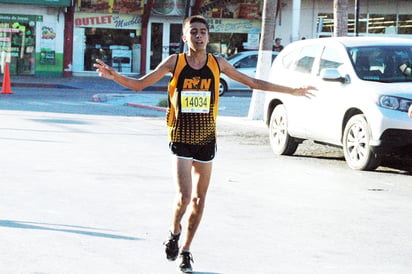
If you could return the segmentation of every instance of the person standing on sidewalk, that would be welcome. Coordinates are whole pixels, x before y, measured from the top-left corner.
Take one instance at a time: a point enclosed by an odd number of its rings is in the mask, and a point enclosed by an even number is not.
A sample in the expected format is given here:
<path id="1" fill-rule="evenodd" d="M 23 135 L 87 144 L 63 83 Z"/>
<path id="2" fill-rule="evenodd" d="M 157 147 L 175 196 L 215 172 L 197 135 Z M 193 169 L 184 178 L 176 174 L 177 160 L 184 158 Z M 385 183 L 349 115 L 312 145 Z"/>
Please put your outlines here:
<path id="1" fill-rule="evenodd" d="M 274 45 L 272 50 L 276 52 L 281 52 L 283 50 L 284 46 L 282 45 L 281 44 L 281 38 L 276 38 L 275 41 L 275 45 Z"/>
<path id="2" fill-rule="evenodd" d="M 239 72 L 223 58 L 206 52 L 206 47 L 209 41 L 209 28 L 206 20 L 201 16 L 191 16 L 183 21 L 183 41 L 188 45 L 188 52 L 180 54 L 173 54 L 164 60 L 151 72 L 138 79 L 127 77 L 120 74 L 100 60 L 94 65 L 100 76 L 111 79 L 128 88 L 139 91 L 163 78 L 168 73 L 172 73 L 172 77 L 169 83 L 168 92 L 169 107 L 166 116 L 170 150 L 173 156 L 174 175 L 177 187 L 177 194 L 172 216 L 172 223 L 169 237 L 165 243 L 166 258 L 173 261 L 180 257 L 179 269 L 183 272 L 192 272 L 192 256 L 190 250 L 191 245 L 202 216 L 205 205 L 205 200 L 211 177 L 212 165 L 216 150 L 216 124 L 219 96 L 219 86 L 220 72 L 224 73 L 229 77 L 246 85 L 253 89 L 290 93 L 294 95 L 309 97 L 313 95 L 310 91 L 314 87 L 304 87 L 292 89 L 250 77 Z M 181 248 L 178 244 L 182 230 L 181 221 L 189 205 L 190 211 L 186 227 L 184 231 L 185 237 Z"/>

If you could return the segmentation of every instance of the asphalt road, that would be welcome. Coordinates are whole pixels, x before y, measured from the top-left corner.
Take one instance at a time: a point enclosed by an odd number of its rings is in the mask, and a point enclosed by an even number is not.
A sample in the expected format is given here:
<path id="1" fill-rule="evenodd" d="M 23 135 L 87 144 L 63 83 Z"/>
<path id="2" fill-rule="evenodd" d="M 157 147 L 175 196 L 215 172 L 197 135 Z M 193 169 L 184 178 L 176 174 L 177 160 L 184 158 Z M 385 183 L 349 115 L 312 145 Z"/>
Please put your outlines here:
<path id="1" fill-rule="evenodd" d="M 60 99 L 44 90 L 44 100 L 30 99 L 23 95 L 19 101 L 16 93 L 10 97 L 0 96 L 0 138 L 1 164 L 0 169 L 2 201 L 0 205 L 0 273 L 176 273 L 176 265 L 164 259 L 162 243 L 165 239 L 170 222 L 174 192 L 163 112 L 160 116 L 120 115 L 118 108 L 128 108 L 122 104 L 95 103 L 90 100 L 94 92 L 78 100 Z M 253 273 L 287 274 L 304 273 L 383 273 L 387 274 L 410 273 L 412 248 L 411 225 L 412 191 L 411 176 L 400 170 L 384 168 L 371 172 L 350 171 L 336 149 L 311 145 L 312 150 L 299 148 L 297 155 L 292 157 L 275 156 L 271 151 L 266 137 L 267 131 L 263 124 L 240 117 L 221 115 L 218 121 L 218 151 L 204 217 L 192 247 L 195 273 L 217 274 L 222 273 L 246 274 Z M 101 113 L 92 114 L 94 104 L 101 108 Z M 230 104 L 240 104 L 233 98 L 227 97 Z M 79 113 L 67 113 L 75 109 L 84 111 Z M 20 110 L 12 109 L 20 102 Z"/>

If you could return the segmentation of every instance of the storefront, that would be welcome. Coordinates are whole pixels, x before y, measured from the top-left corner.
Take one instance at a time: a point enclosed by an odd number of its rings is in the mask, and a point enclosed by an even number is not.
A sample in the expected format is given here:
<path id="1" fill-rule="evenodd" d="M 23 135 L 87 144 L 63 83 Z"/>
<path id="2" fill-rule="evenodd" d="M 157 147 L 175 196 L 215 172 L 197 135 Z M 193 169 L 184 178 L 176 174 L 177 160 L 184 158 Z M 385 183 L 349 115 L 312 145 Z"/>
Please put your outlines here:
<path id="1" fill-rule="evenodd" d="M 217 54 L 227 57 L 237 52 L 248 50 L 255 50 L 259 48 L 259 42 L 261 26 L 261 18 L 263 1 L 242 0 L 234 1 L 224 1 L 216 2 L 208 0 L 210 1 L 205 1 L 205 5 L 200 10 L 201 14 L 208 19 L 210 30 L 210 42 L 209 46 L 211 51 Z"/>
<path id="2" fill-rule="evenodd" d="M 208 19 L 210 30 L 210 42 L 207 49 L 209 52 L 226 57 L 240 51 L 258 49 L 261 25 L 261 19 L 262 1 L 242 0 L 236 1 L 204 1 L 202 7 L 199 11 L 201 15 Z M 146 72 L 152 70 L 165 58 L 171 54 L 179 52 L 182 33 L 182 26 L 184 11 L 185 0 L 163 1 L 165 0 L 155 0 L 150 19 L 148 29 L 148 38 L 149 44 L 146 58 L 147 62 Z"/>
<path id="3" fill-rule="evenodd" d="M 120 72 L 125 73 L 140 73 L 141 32 L 141 17 L 144 6 L 144 2 L 139 0 L 103 1 L 82 0 L 78 2 L 78 9 L 74 16 L 74 39 L 73 62 L 73 70 L 74 74 L 83 74 L 96 71 L 93 65 L 96 59 L 100 59 Z"/>
<path id="4" fill-rule="evenodd" d="M 0 72 L 4 74 L 5 62 L 9 63 L 10 75 L 41 75 L 58 76 L 62 75 L 64 28 L 64 11 L 63 7 L 70 5 L 70 1 L 63 0 L 61 1 L 8 1 L 0 0 Z"/>
<path id="5" fill-rule="evenodd" d="M 143 0 L 78 0 L 77 7 L 74 17 L 73 60 L 73 73 L 79 75 L 92 74 L 96 71 L 93 66 L 97 57 L 121 73 L 140 74 L 141 70 L 148 72 L 152 70 L 164 59 L 171 54 L 180 52 L 180 47 L 186 0 L 154 0 L 147 26 L 147 39 L 142 39 L 141 35 L 142 29 L 142 18 L 145 7 Z M 240 0 L 228 2 L 205 1 L 203 7 L 213 4 L 209 9 L 203 9 L 201 14 L 208 19 L 210 26 L 210 44 L 207 51 L 224 56 L 228 56 L 237 52 L 245 50 L 258 49 L 261 23 L 261 17 L 262 1 Z M 147 41 L 145 55 L 141 56 L 142 41 Z M 144 67 L 140 69 L 141 60 L 144 56 Z"/>

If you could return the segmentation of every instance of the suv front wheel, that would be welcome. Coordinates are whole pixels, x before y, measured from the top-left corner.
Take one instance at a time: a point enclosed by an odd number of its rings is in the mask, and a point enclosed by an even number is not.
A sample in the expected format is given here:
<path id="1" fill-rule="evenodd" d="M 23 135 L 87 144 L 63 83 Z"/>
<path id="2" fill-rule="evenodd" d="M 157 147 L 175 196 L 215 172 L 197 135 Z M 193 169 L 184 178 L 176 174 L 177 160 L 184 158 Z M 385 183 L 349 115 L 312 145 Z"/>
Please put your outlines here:
<path id="1" fill-rule="evenodd" d="M 372 151 L 370 144 L 371 134 L 369 126 L 364 115 L 361 114 L 351 117 L 346 126 L 344 131 L 343 142 L 343 146 L 345 159 L 347 163 L 352 169 L 361 170 L 372 170 L 378 167 L 380 163 L 380 156 L 376 153 Z"/>
<path id="2" fill-rule="evenodd" d="M 288 123 L 286 110 L 283 104 L 278 104 L 274 109 L 270 118 L 269 135 L 271 147 L 275 154 L 282 155 L 292 155 L 296 150 L 298 146 L 298 142 L 296 142 L 295 138 L 291 137 L 288 132 Z"/>

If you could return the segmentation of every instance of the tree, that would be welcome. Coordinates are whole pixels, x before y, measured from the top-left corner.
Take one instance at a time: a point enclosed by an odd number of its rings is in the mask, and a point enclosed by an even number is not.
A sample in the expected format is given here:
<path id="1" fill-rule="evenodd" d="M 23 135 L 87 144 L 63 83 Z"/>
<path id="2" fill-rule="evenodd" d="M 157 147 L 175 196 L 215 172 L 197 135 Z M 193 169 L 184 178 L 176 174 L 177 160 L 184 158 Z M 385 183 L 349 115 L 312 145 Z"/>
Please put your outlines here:
<path id="1" fill-rule="evenodd" d="M 348 32 L 348 0 L 334 0 L 334 36 L 337 37 L 343 36 L 347 36 Z"/>
<path id="2" fill-rule="evenodd" d="M 257 65 L 256 78 L 267 81 L 271 65 L 273 41 L 275 25 L 276 1 L 272 0 L 264 0 L 263 12 L 262 17 L 262 30 L 261 39 L 259 47 L 259 55 Z M 252 120 L 263 120 L 263 108 L 265 100 L 265 92 L 260 90 L 253 90 L 251 102 L 249 110 L 248 118 Z"/>

